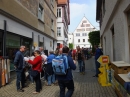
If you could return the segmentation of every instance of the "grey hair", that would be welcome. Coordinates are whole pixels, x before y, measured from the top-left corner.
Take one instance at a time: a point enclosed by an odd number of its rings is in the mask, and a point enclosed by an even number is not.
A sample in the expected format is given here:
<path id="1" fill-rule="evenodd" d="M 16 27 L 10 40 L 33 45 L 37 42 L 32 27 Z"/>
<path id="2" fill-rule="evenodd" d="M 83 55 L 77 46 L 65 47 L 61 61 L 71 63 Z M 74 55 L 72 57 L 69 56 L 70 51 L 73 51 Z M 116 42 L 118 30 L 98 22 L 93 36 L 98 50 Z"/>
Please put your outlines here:
<path id="1" fill-rule="evenodd" d="M 22 44 L 20 47 L 21 50 L 21 48 L 25 48 L 24 44 L 23 46 Z"/>
<path id="2" fill-rule="evenodd" d="M 50 54 L 54 54 L 54 51 L 49 51 Z"/>

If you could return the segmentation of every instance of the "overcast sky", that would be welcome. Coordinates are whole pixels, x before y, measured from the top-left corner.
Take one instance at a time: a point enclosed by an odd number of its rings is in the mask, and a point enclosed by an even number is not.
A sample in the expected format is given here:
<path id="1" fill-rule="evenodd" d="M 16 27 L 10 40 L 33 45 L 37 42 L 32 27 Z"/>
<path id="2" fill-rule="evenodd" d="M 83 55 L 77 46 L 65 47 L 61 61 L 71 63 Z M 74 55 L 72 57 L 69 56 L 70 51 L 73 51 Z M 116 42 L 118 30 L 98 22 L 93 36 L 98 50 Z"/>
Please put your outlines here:
<path id="1" fill-rule="evenodd" d="M 70 0 L 70 19 L 69 32 L 73 32 L 76 28 L 84 16 L 85 14 L 85 16 L 90 22 L 90 23 L 98 29 L 99 29 L 99 23 L 96 22 L 96 0 Z"/>

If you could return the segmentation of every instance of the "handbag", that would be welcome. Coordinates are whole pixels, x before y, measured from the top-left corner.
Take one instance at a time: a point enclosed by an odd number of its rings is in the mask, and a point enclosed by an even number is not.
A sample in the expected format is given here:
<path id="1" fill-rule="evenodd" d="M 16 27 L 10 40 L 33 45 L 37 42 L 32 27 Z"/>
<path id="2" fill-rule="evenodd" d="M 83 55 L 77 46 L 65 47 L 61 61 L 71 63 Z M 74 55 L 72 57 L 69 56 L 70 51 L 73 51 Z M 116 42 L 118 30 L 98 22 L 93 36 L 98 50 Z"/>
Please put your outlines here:
<path id="1" fill-rule="evenodd" d="M 39 72 L 37 70 L 33 70 L 31 71 L 31 75 L 33 78 L 37 77 L 37 76 Z"/>

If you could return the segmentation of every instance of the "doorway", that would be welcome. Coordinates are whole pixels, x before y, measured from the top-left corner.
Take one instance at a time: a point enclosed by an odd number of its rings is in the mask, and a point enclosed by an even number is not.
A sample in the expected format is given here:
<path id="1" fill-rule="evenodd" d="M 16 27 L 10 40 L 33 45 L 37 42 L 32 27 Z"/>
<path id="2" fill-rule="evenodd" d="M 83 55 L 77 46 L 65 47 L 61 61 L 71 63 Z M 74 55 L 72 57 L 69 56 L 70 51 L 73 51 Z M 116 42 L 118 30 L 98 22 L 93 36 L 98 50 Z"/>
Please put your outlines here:
<path id="1" fill-rule="evenodd" d="M 3 48 L 3 38 L 2 35 L 3 37 L 3 32 L 1 30 L 0 33 L 0 56 L 2 56 Z"/>

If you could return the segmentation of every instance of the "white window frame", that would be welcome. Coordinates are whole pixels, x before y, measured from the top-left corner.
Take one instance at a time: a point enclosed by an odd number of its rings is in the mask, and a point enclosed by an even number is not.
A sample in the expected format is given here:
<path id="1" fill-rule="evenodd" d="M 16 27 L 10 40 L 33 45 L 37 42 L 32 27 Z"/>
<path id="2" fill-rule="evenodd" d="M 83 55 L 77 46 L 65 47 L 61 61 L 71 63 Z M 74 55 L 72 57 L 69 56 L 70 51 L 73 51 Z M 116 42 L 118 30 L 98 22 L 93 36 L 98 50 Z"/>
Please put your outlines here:
<path id="1" fill-rule="evenodd" d="M 57 17 L 61 17 L 62 13 L 61 15 L 61 8 L 57 8 Z"/>
<path id="2" fill-rule="evenodd" d="M 80 33 L 76 33 L 76 36 L 80 36 Z"/>
<path id="3" fill-rule="evenodd" d="M 61 27 L 57 27 L 57 36 L 60 37 L 61 37 Z"/>
<path id="4" fill-rule="evenodd" d="M 44 10 L 42 6 L 39 4 L 38 13 L 38 19 L 42 20 L 43 22 L 44 20 L 43 15 L 44 17 L 43 13 L 44 15 Z"/>
<path id="5" fill-rule="evenodd" d="M 78 39 L 78 43 L 80 43 L 80 39 Z"/>
<path id="6" fill-rule="evenodd" d="M 52 10 L 53 8 L 54 10 L 54 0 L 50 0 Z"/>

